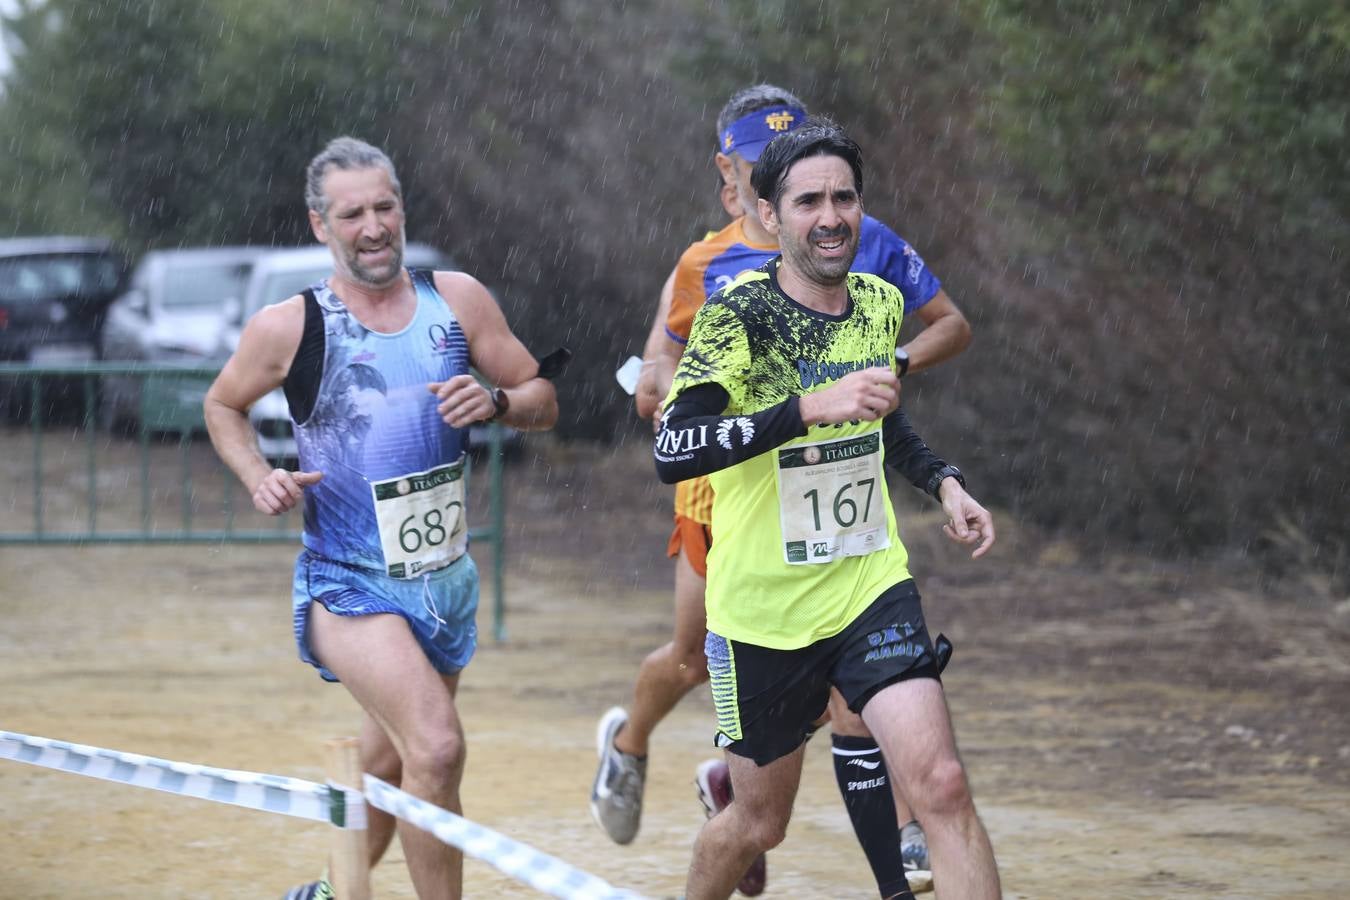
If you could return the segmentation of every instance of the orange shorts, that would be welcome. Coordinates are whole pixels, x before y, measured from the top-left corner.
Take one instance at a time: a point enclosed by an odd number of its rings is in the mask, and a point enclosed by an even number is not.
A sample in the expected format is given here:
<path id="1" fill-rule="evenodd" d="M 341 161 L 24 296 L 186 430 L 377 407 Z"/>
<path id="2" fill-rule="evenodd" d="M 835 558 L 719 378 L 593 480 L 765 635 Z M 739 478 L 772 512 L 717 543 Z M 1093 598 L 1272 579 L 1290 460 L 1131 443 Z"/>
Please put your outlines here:
<path id="1" fill-rule="evenodd" d="M 707 578 L 707 556 L 712 541 L 710 527 L 680 514 L 674 514 L 675 525 L 668 546 L 668 557 L 677 558 L 682 548 L 692 568 L 700 577 Z"/>

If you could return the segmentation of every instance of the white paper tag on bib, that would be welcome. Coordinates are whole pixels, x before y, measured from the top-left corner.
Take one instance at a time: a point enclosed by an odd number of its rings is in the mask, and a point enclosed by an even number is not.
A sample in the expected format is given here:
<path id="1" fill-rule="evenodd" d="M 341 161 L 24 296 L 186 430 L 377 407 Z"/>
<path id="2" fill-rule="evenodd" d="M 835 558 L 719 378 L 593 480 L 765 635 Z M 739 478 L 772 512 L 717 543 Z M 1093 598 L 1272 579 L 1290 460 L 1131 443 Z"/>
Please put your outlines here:
<path id="1" fill-rule="evenodd" d="M 387 573 L 394 578 L 407 579 L 449 564 L 467 551 L 467 522 L 464 503 L 465 499 L 464 460 L 455 463 L 372 483 L 371 488 Z"/>
<path id="2" fill-rule="evenodd" d="M 790 564 L 818 564 L 849 556 L 865 555 L 889 547 L 885 500 L 886 486 L 882 471 L 881 434 L 877 432 L 820 443 L 794 445 L 777 451 L 776 468 L 784 560 Z"/>

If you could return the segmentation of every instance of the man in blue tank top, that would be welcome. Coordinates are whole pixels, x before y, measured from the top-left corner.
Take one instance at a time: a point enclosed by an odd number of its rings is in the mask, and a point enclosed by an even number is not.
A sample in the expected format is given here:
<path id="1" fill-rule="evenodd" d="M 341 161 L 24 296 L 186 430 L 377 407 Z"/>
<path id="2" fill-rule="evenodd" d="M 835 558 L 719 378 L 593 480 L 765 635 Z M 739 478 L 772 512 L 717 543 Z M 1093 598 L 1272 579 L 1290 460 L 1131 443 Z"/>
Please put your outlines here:
<path id="1" fill-rule="evenodd" d="M 345 136 L 332 141 L 309 165 L 305 194 L 313 234 L 332 251 L 334 271 L 329 278 L 254 315 L 205 400 L 206 423 L 215 449 L 248 489 L 259 512 L 277 515 L 303 503 L 303 549 L 296 563 L 293 588 L 294 628 L 300 656 L 329 681 L 341 681 L 365 710 L 359 750 L 363 769 L 437 806 L 458 812 L 465 743 L 454 700 L 458 676 L 476 648 L 477 571 L 468 553 L 463 474 L 468 426 L 493 419 L 523 430 L 550 429 L 558 417 L 554 387 L 540 375 L 538 362 L 512 333 L 494 299 L 478 281 L 463 273 L 406 270 L 402 265 L 405 221 L 400 185 L 389 157 L 369 144 Z M 410 875 L 420 898 L 460 897 L 463 856 L 420 828 L 399 826 Z M 285 389 L 297 438 L 300 471 L 275 470 L 262 458 L 247 417 L 249 406 L 278 386 Z M 377 860 L 393 837 L 394 818 L 370 808 L 368 846 Z M 298 899 L 333 895 L 325 878 L 287 894 Z M 495 387 L 484 387 L 469 371 L 472 366 Z"/>

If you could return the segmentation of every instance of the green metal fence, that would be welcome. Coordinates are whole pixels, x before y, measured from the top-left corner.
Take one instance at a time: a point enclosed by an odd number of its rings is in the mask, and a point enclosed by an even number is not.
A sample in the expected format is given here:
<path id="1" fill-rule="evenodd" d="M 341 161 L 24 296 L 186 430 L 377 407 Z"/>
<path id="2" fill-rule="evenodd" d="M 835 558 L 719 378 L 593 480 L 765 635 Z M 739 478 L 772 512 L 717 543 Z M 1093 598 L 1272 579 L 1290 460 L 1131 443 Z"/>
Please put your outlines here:
<path id="1" fill-rule="evenodd" d="M 219 366 L 92 363 L 52 366 L 0 362 L 0 393 L 6 422 L 0 429 L 0 467 L 6 487 L 0 497 L 0 544 L 298 542 L 301 527 L 299 510 L 274 518 L 258 513 L 234 475 L 219 461 L 206 438 L 200 401 Z M 504 518 L 502 429 L 494 424 L 489 430 L 485 457 L 477 467 L 469 460 L 470 539 L 489 543 L 492 553 L 491 579 L 494 595 L 494 632 L 498 640 L 504 639 Z M 109 412 L 114 393 L 133 390 L 135 427 L 126 432 Z M 486 464 L 486 479 L 474 475 Z"/>

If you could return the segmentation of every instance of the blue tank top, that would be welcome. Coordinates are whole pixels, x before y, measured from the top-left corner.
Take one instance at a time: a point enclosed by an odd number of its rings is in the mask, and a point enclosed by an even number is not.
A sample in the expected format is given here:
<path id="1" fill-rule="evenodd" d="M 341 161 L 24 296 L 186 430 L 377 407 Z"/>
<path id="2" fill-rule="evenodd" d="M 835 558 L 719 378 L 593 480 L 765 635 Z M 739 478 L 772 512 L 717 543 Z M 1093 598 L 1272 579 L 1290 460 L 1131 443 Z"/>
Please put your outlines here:
<path id="1" fill-rule="evenodd" d="M 323 367 L 313 408 L 304 422 L 293 422 L 301 471 L 322 471 L 324 478 L 305 490 L 303 542 L 309 550 L 328 559 L 385 572 L 387 568 L 371 485 L 463 461 L 468 431 L 446 425 L 436 411 L 437 400 L 427 385 L 469 372 L 469 348 L 460 324 L 435 288 L 430 270 L 410 270 L 417 303 L 410 324 L 396 333 L 375 332 L 362 325 L 323 281 L 312 287 L 323 321 Z"/>

